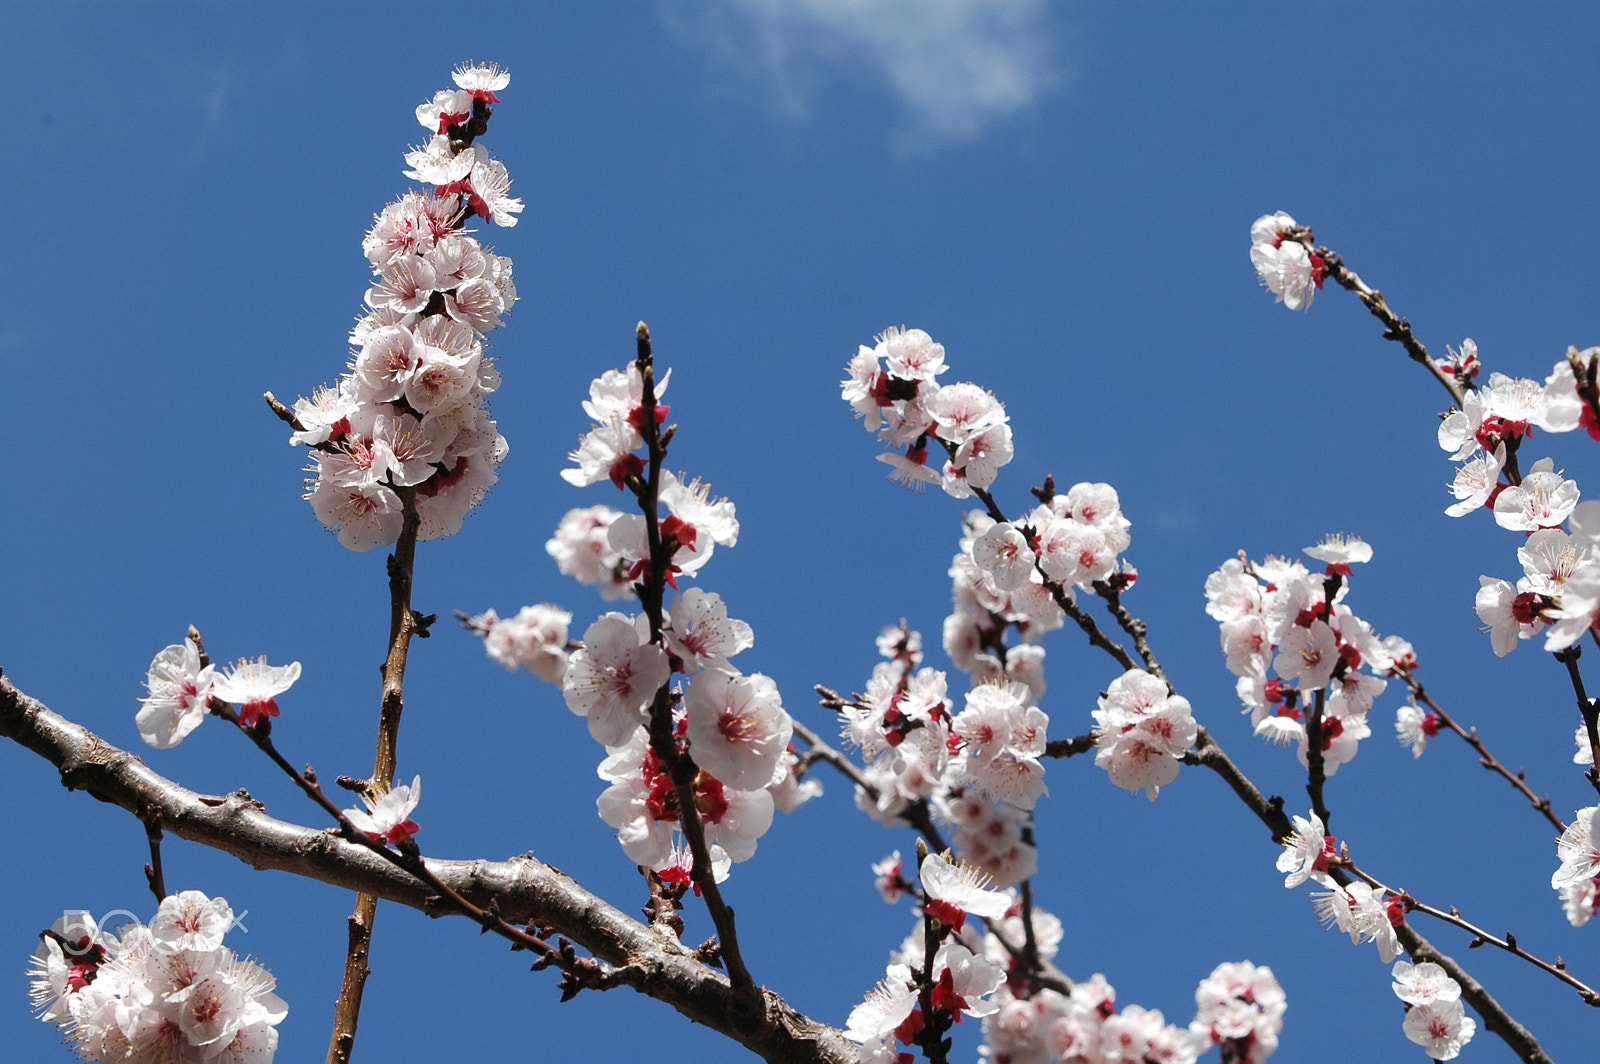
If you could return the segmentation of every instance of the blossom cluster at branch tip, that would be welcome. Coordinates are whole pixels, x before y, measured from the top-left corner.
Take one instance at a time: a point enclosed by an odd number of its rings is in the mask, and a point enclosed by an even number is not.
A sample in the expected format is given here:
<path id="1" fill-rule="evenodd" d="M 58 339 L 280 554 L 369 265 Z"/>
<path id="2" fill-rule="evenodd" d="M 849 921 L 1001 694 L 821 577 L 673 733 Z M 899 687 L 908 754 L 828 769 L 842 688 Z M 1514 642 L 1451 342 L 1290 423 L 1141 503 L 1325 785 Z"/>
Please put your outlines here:
<path id="1" fill-rule="evenodd" d="M 540 680 L 557 685 L 563 683 L 568 657 L 567 640 L 572 614 L 550 604 L 524 606 L 514 617 L 500 618 L 493 608 L 467 619 L 468 626 L 484 638 L 486 654 L 510 671 L 525 668 Z"/>
<path id="2" fill-rule="evenodd" d="M 1407 1005 L 1403 1029 L 1407 1038 L 1422 1047 L 1435 1060 L 1444 1061 L 1454 1059 L 1476 1032 L 1476 1021 L 1466 1014 L 1461 998 L 1461 986 L 1438 965 L 1430 962 L 1414 964 L 1399 960 L 1393 967 L 1393 992 Z"/>
<path id="3" fill-rule="evenodd" d="M 1561 865 L 1551 878 L 1551 886 L 1559 895 L 1569 922 L 1576 927 L 1585 925 L 1600 907 L 1600 805 L 1577 810 L 1556 845 Z"/>
<path id="4" fill-rule="evenodd" d="M 511 226 L 523 204 L 507 195 L 509 176 L 475 139 L 486 126 L 494 87 L 505 88 L 510 75 L 492 65 L 458 67 L 455 90 L 444 90 L 418 111 L 420 122 L 439 131 L 426 146 L 407 155 L 408 175 L 433 187 L 426 192 L 409 192 L 383 209 L 362 244 L 376 281 L 366 294 L 367 311 L 352 330 L 350 373 L 293 405 L 299 427 L 290 440 L 312 448 L 306 495 L 318 519 L 349 549 L 361 551 L 396 542 L 405 517 L 400 489 L 412 489 L 421 540 L 451 535 L 497 480 L 496 468 L 509 449 L 485 403 L 500 384 L 499 372 L 485 352 L 487 332 L 499 326 L 517 299 L 510 260 L 483 247 L 465 225 L 474 214 L 489 224 Z"/>
<path id="5" fill-rule="evenodd" d="M 1037 866 L 1035 849 L 1022 838 L 1033 806 L 1045 792 L 1043 757 L 1049 717 L 1034 705 L 1033 690 L 1025 684 L 996 677 L 967 691 L 963 712 L 953 715 L 944 671 L 918 667 L 922 659 L 920 633 L 894 625 L 880 635 L 877 646 L 886 659 L 875 668 L 864 693 L 841 711 L 842 738 L 862 751 L 864 786 L 857 786 L 856 805 L 887 826 L 893 826 L 915 803 L 927 801 L 937 816 L 953 829 L 955 850 L 966 861 L 981 868 L 1003 886 L 1030 877 Z"/>
<path id="6" fill-rule="evenodd" d="M 1003 405 L 989 392 L 972 383 L 938 384 L 936 378 L 946 372 L 944 347 L 920 329 L 902 327 L 887 327 L 877 338 L 873 349 L 863 345 L 846 367 L 848 377 L 840 383 L 842 397 L 891 450 L 878 458 L 891 467 L 890 479 L 918 491 L 934 483 L 955 498 L 968 498 L 974 489 L 989 489 L 999 470 L 1013 458 L 1012 432 Z M 949 459 L 929 465 L 931 446 L 943 447 Z"/>
<path id="7" fill-rule="evenodd" d="M 283 666 L 269 666 L 265 658 L 243 659 L 219 673 L 213 664 L 201 665 L 200 647 L 191 636 L 182 644 L 166 646 L 152 661 L 146 680 L 148 693 L 134 721 L 146 744 L 161 749 L 176 746 L 205 719 L 212 699 L 238 704 L 239 724 L 252 728 L 264 717 L 276 717 L 280 713 L 275 697 L 287 691 L 298 679 L 302 670 L 299 661 Z"/>
<path id="8" fill-rule="evenodd" d="M 1093 713 L 1097 750 L 1095 764 L 1107 770 L 1112 784 L 1132 791 L 1143 790 L 1152 802 L 1162 788 L 1177 779 L 1180 759 L 1199 737 L 1189 700 L 1170 692 L 1165 681 L 1140 669 L 1131 669 L 1110 683 Z"/>
<path id="9" fill-rule="evenodd" d="M 1288 214 L 1280 211 L 1257 219 L 1251 226 L 1251 260 L 1257 271 L 1261 284 L 1291 310 L 1308 310 L 1326 277 L 1327 264 L 1322 255 L 1309 249 L 1304 241 L 1309 239 L 1309 230 L 1299 226 Z"/>
<path id="10" fill-rule="evenodd" d="M 151 925 L 133 924 L 117 935 L 105 930 L 86 912 L 68 912 L 43 934 L 28 971 L 33 1008 L 41 1020 L 57 1025 L 83 1061 L 129 1064 L 233 1064 L 245 1061 L 271 1063 L 278 1044 L 277 1026 L 286 1016 L 287 1006 L 274 992 L 274 976 L 252 960 L 242 959 L 221 943 L 236 920 L 227 901 L 194 890 L 165 897 Z"/>
<path id="11" fill-rule="evenodd" d="M 1274 743 L 1296 743 L 1301 764 L 1309 764 L 1308 719 L 1320 704 L 1322 767 L 1328 776 L 1357 754 L 1359 740 L 1372 734 L 1366 718 L 1377 695 L 1387 689 L 1386 677 L 1416 666 L 1410 644 L 1394 637 L 1382 639 L 1343 602 L 1350 588 L 1351 566 L 1371 560 L 1372 548 L 1357 537 L 1331 536 L 1305 552 L 1325 565 L 1318 575 L 1298 561 L 1271 556 L 1260 562 L 1231 558 L 1206 580 L 1207 612 L 1220 623 L 1220 641 L 1229 668 L 1238 678 L 1235 687 L 1256 734 Z"/>

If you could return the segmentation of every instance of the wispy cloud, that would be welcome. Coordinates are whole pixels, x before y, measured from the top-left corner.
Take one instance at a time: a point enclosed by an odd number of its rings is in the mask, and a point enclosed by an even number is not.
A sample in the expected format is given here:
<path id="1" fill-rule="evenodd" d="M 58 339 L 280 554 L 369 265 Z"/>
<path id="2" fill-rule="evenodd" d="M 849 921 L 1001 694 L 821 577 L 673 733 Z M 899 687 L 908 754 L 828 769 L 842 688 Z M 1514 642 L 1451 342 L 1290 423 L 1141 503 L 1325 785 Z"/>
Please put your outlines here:
<path id="1" fill-rule="evenodd" d="M 1045 0 L 668 0 L 668 21 L 677 32 L 712 49 L 720 58 L 746 74 L 767 80 L 779 111 L 797 119 L 809 116 L 811 101 L 825 81 L 866 74 L 885 81 L 903 107 L 910 124 L 902 136 L 902 148 L 913 150 L 973 139 L 990 123 L 1030 108 L 1060 82 Z"/>
<path id="2" fill-rule="evenodd" d="M 198 162 L 203 158 L 213 138 L 223 127 L 230 93 L 240 79 L 240 72 L 220 67 L 212 67 L 204 72 L 202 85 L 188 87 L 199 116 L 195 126 L 190 150 L 191 162 Z"/>

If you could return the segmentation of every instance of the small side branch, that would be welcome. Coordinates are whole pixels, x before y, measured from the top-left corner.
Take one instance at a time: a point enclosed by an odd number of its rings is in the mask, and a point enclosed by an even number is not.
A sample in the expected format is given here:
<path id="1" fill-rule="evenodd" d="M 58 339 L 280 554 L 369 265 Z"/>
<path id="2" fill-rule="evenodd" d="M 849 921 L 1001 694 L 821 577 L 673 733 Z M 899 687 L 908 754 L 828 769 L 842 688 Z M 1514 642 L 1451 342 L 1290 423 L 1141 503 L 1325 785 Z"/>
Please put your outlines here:
<path id="1" fill-rule="evenodd" d="M 1464 388 L 1453 375 L 1445 371 L 1429 354 L 1425 346 L 1415 336 L 1408 320 L 1400 317 L 1388 306 L 1381 292 L 1368 286 L 1358 275 L 1345 264 L 1341 256 L 1326 247 L 1310 248 L 1312 237 L 1309 228 L 1303 236 L 1308 249 L 1323 259 L 1327 277 L 1354 293 L 1368 309 L 1384 326 L 1383 338 L 1399 343 L 1411 359 L 1426 368 L 1449 394 L 1457 407 L 1463 404 Z"/>
<path id="2" fill-rule="evenodd" d="M 1512 772 L 1489 750 L 1479 737 L 1476 728 L 1465 729 L 1429 696 L 1424 687 L 1407 669 L 1397 669 L 1395 673 L 1407 687 L 1414 699 L 1427 707 L 1437 718 L 1441 724 L 1467 742 L 1479 756 L 1479 762 L 1484 768 L 1501 776 L 1528 799 L 1532 806 L 1550 822 L 1558 832 L 1565 832 L 1567 825 L 1554 811 L 1548 795 L 1540 796 L 1527 784 L 1522 771 Z"/>

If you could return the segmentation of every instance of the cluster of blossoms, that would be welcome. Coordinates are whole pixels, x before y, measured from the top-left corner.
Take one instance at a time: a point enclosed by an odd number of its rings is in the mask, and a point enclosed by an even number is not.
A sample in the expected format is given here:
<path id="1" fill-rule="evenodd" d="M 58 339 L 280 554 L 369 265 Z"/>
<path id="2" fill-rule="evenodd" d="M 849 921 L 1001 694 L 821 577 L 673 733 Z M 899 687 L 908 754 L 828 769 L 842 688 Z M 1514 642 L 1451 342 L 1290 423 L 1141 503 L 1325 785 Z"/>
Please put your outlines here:
<path id="1" fill-rule="evenodd" d="M 884 980 L 849 1014 L 845 1036 L 862 1045 L 862 1064 L 894 1064 L 907 1055 L 896 1052 L 896 1043 L 910 1045 L 932 1021 L 944 1026 L 965 1016 L 988 1017 L 999 1007 L 991 997 L 1005 981 L 1005 970 L 984 956 L 981 938 L 965 924 L 969 914 L 994 923 L 1003 919 L 1014 902 L 1009 894 L 988 889 L 990 878 L 973 867 L 939 855 L 927 855 L 919 867 L 922 909 L 917 926 L 888 965 Z M 921 998 L 926 997 L 935 1015 L 925 1015 Z"/>
<path id="2" fill-rule="evenodd" d="M 945 618 L 942 645 L 955 667 L 969 673 L 973 685 L 1003 678 L 1028 684 L 1032 702 L 1043 696 L 1046 687 L 1043 669 L 1045 650 L 1038 640 L 1064 622 L 1064 614 L 1039 575 L 1003 590 L 974 557 L 979 544 L 997 525 L 987 513 L 975 510 L 963 516 L 963 534 L 949 571 L 952 582 L 952 613 Z M 1022 642 L 1007 646 L 1006 635 L 1013 628 Z"/>
<path id="3" fill-rule="evenodd" d="M 546 544 L 546 551 L 557 563 L 561 573 L 572 577 L 584 586 L 596 586 L 604 601 L 614 601 L 634 594 L 628 576 L 631 566 L 624 565 L 620 554 L 610 546 L 608 529 L 621 513 L 603 504 L 590 507 L 573 509 L 563 517 L 554 535 Z"/>
<path id="4" fill-rule="evenodd" d="M 841 383 L 842 397 L 892 451 L 878 457 L 892 467 L 891 479 L 919 490 L 934 483 L 956 498 L 968 498 L 974 489 L 986 490 L 993 484 L 999 469 L 1013 458 L 1012 434 L 1004 407 L 991 393 L 972 383 L 941 385 L 935 379 L 947 371 L 944 348 L 922 330 L 889 327 L 884 330 L 873 349 L 863 345 L 846 367 L 848 377 Z M 928 465 L 930 440 L 942 445 L 948 457 L 941 469 Z"/>
<path id="5" fill-rule="evenodd" d="M 570 613 L 550 604 L 524 606 L 514 617 L 502 618 L 492 609 L 468 618 L 465 624 L 484 637 L 487 654 L 511 672 L 524 667 L 540 680 L 557 685 L 563 683 L 568 657 L 568 628 L 573 617 Z"/>
<path id="6" fill-rule="evenodd" d="M 1285 874 L 1285 886 L 1292 889 L 1310 880 L 1326 889 L 1311 894 L 1313 909 L 1323 925 L 1349 934 L 1353 943 L 1374 942 L 1384 963 L 1394 962 L 1401 949 L 1395 928 L 1403 924 L 1410 899 L 1356 880 L 1341 886 L 1331 871 L 1346 860 L 1336 838 L 1327 834 L 1320 818 L 1313 814 L 1309 819 L 1293 816 L 1294 832 L 1286 839 L 1276 867 Z M 1476 1031 L 1475 1021 L 1466 1016 L 1460 999 L 1461 987 L 1434 963 L 1412 964 L 1402 961 L 1393 965 L 1394 991 L 1406 1004 L 1405 1035 L 1439 1061 L 1453 1059 Z M 1600 872 L 1600 856 L 1592 870 Z"/>
<path id="7" fill-rule="evenodd" d="M 41 1020 L 57 1025 L 83 1060 L 132 1064 L 237 1064 L 272 1061 L 278 1042 L 277 1028 L 288 1008 L 274 992 L 273 975 L 252 960 L 241 959 L 222 943 L 235 918 L 227 902 L 192 890 L 164 898 L 151 925 L 130 925 L 119 937 L 103 931 L 87 912 L 67 913 L 43 934 L 29 970 L 32 1003 Z"/>
<path id="8" fill-rule="evenodd" d="M 1488 386 L 1465 393 L 1461 409 L 1452 411 L 1439 426 L 1439 444 L 1462 464 L 1450 489 L 1458 500 L 1445 511 L 1455 517 L 1486 507 L 1500 526 L 1527 537 L 1517 554 L 1525 574 L 1515 583 L 1487 576 L 1480 577 L 1475 610 L 1490 632 L 1493 649 L 1501 657 L 1513 651 L 1519 641 L 1544 632 L 1546 650 L 1559 651 L 1569 647 L 1597 623 L 1600 604 L 1600 502 L 1581 502 L 1578 485 L 1555 470 L 1551 458 L 1540 459 L 1519 477 L 1512 459 L 1520 442 L 1536 427 L 1559 433 L 1583 427 L 1595 432 L 1591 405 L 1582 398 L 1575 382 L 1600 353 L 1600 347 L 1581 352 L 1572 349 L 1541 386 L 1537 381 L 1492 374 Z"/>
<path id="9" fill-rule="evenodd" d="M 1322 256 L 1310 250 L 1304 242 L 1310 231 L 1298 225 L 1291 216 L 1281 211 L 1257 219 L 1251 226 L 1251 258 L 1263 286 L 1291 310 L 1308 310 L 1326 277 L 1326 264 Z"/>
<path id="10" fill-rule="evenodd" d="M 1150 800 L 1155 801 L 1161 787 L 1171 783 L 1178 774 L 1180 757 L 1197 741 L 1198 729 L 1188 700 L 1171 692 L 1165 681 L 1140 669 L 1133 669 L 1111 682 L 1093 714 L 1097 746 L 1096 764 L 1108 771 L 1112 784 L 1133 791 L 1143 789 Z"/>
<path id="11" fill-rule="evenodd" d="M 1196 990 L 1197 1015 L 1187 1029 L 1168 1023 L 1160 1011 L 1133 1005 L 1117 1008 L 1115 991 L 1100 974 L 1073 985 L 1068 993 L 1032 985 L 1020 968 L 1019 949 L 1026 938 L 1020 904 L 1012 893 L 989 890 L 980 873 L 939 856 L 928 856 L 920 870 L 922 919 L 893 956 L 885 979 L 851 1015 L 846 1034 L 863 1044 L 863 1061 L 905 1061 L 907 1054 L 894 1054 L 894 1042 L 909 1044 L 924 1027 L 918 992 L 923 980 L 932 984 L 934 1009 L 983 1019 L 984 1044 L 980 1058 L 993 1064 L 1191 1064 L 1211 1045 L 1227 1045 L 1232 1060 L 1259 1064 L 1275 1051 L 1287 1003 L 1270 970 L 1245 962 L 1220 965 Z M 1064 936 L 1061 920 L 1035 905 L 1030 914 L 1038 961 L 1050 965 Z M 904 878 L 898 854 L 873 867 L 886 901 L 916 889 Z M 936 921 L 935 936 L 943 939 L 926 978 L 927 921 Z M 987 927 L 982 933 L 966 922 L 966 915 L 980 916 Z"/>
<path id="12" fill-rule="evenodd" d="M 457 68 L 455 90 L 444 90 L 418 109 L 418 120 L 434 134 L 427 146 L 407 154 L 408 176 L 434 187 L 428 192 L 409 192 L 379 214 L 363 245 L 376 279 L 366 296 L 367 311 L 349 335 L 354 350 L 349 372 L 333 387 L 325 386 L 293 406 L 299 426 L 290 439 L 313 449 L 307 495 L 315 514 L 349 549 L 362 551 L 397 540 L 405 517 L 400 489 L 411 489 L 424 540 L 452 534 L 495 481 L 508 445 L 484 405 L 501 380 L 492 360 L 485 355 L 485 337 L 517 299 L 510 260 L 485 249 L 464 226 L 471 215 L 500 226 L 514 225 L 522 203 L 508 196 L 509 177 L 474 139 L 485 131 L 495 93 L 509 82 L 509 75 L 492 64 Z"/>
<path id="13" fill-rule="evenodd" d="M 1454 1059 L 1476 1032 L 1476 1022 L 1465 1013 L 1459 984 L 1438 965 L 1430 962 L 1415 964 L 1399 961 L 1392 968 L 1393 992 L 1405 1003 L 1406 1013 L 1403 1028 L 1407 1038 L 1422 1047 L 1435 1060 L 1444 1061 Z"/>
<path id="14" fill-rule="evenodd" d="M 1600 908 L 1600 805 L 1578 810 L 1558 842 L 1558 854 L 1562 866 L 1552 875 L 1551 886 L 1560 894 L 1567 917 L 1573 926 L 1583 926 Z"/>
<path id="15" fill-rule="evenodd" d="M 1276 743 L 1298 742 L 1301 764 L 1308 764 L 1307 716 L 1317 705 L 1322 708 L 1321 741 L 1324 771 L 1330 775 L 1356 755 L 1359 740 L 1371 734 L 1366 715 L 1398 662 L 1411 662 L 1409 645 L 1394 637 L 1382 640 L 1342 602 L 1349 587 L 1350 565 L 1371 560 L 1371 547 L 1355 537 L 1332 536 L 1304 553 L 1326 564 L 1323 574 L 1313 574 L 1301 562 L 1272 556 L 1259 563 L 1232 558 L 1206 580 L 1207 612 L 1221 624 L 1221 643 L 1230 669 L 1238 678 L 1236 689 L 1257 734 Z"/>
<path id="16" fill-rule="evenodd" d="M 163 749 L 176 746 L 206 718 L 212 700 L 236 704 L 239 721 L 246 726 L 254 726 L 261 718 L 279 716 L 276 696 L 288 690 L 298 679 L 302 670 L 299 661 L 285 666 L 268 666 L 264 657 L 253 660 L 243 659 L 219 673 L 213 664 L 202 665 L 200 648 L 192 637 L 183 643 L 167 646 L 153 659 L 147 675 L 147 694 L 134 720 L 143 739 L 150 746 Z"/>
<path id="17" fill-rule="evenodd" d="M 876 793 L 857 787 L 857 806 L 889 826 L 915 802 L 926 801 L 955 831 L 955 846 L 964 858 L 1007 886 L 1029 877 L 1038 866 L 1035 849 L 1022 839 L 1029 812 L 1045 792 L 1043 764 L 1048 716 L 1036 706 L 1030 686 L 1001 677 L 968 690 L 962 712 L 953 715 L 944 672 L 919 666 L 922 660 L 920 634 L 895 626 L 881 633 L 877 646 L 886 659 L 876 666 L 864 693 L 842 711 L 843 738 L 861 749 L 866 780 Z"/>
<path id="18" fill-rule="evenodd" d="M 647 418 L 662 426 L 670 408 L 657 402 L 667 389 L 670 372 L 653 386 L 647 413 L 644 370 L 636 363 L 594 379 L 583 408 L 593 421 L 561 476 L 578 487 L 608 481 L 657 506 L 654 524 L 666 583 L 676 590 L 655 638 L 649 616 L 609 612 L 590 625 L 576 649 L 566 652 L 565 613 L 559 631 L 547 623 L 530 654 L 552 659 L 559 654 L 562 668 L 547 675 L 561 684 L 568 709 L 586 719 L 592 737 L 608 749 L 597 773 L 609 785 L 596 802 L 599 814 L 614 829 L 628 858 L 671 881 L 686 882 L 693 857 L 675 837 L 683 811 L 670 767 L 651 743 L 650 713 L 673 676 L 684 678 L 672 727 L 673 759 L 693 759 L 693 803 L 708 840 L 715 879 L 725 878 L 732 863 L 750 859 L 778 808 L 788 812 L 822 790 L 815 781 L 804 781 L 791 746 L 793 726 L 773 680 L 760 673 L 742 674 L 729 660 L 755 643 L 751 626 L 731 616 L 720 595 L 695 587 L 678 590 L 678 577 L 697 575 L 718 545 L 734 547 L 740 530 L 733 502 L 710 497 L 708 486 L 662 470 L 652 493 L 644 481 Z M 652 563 L 651 523 L 643 513 L 621 513 L 604 505 L 569 511 L 546 548 L 562 570 L 612 600 L 633 593 Z M 508 622 L 497 620 L 484 629 L 490 653 L 497 657 L 494 633 Z"/>

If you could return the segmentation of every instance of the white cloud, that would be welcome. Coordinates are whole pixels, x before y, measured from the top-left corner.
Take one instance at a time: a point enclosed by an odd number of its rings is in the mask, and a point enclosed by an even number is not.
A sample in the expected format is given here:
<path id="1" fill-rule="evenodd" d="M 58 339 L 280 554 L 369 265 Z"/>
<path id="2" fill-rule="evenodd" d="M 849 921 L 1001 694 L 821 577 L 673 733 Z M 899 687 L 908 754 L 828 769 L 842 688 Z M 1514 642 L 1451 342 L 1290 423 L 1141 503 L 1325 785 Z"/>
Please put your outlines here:
<path id="1" fill-rule="evenodd" d="M 902 136 L 902 147 L 913 150 L 972 139 L 990 122 L 1026 110 L 1058 83 L 1044 0 L 697 0 L 667 8 L 674 29 L 708 46 L 737 68 L 770 81 L 778 108 L 792 117 L 805 117 L 820 82 L 829 77 L 862 72 L 886 82 L 907 113 L 911 126 Z"/>

